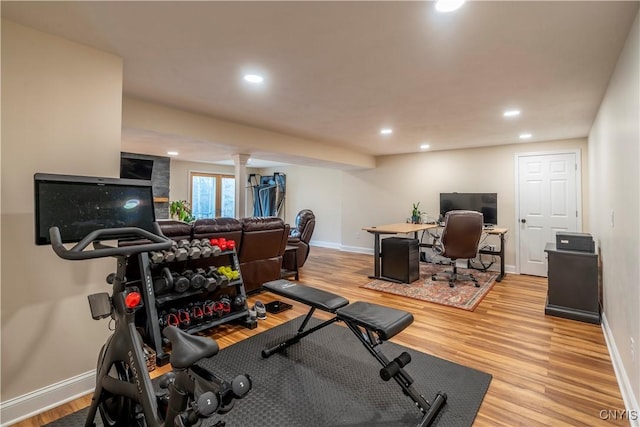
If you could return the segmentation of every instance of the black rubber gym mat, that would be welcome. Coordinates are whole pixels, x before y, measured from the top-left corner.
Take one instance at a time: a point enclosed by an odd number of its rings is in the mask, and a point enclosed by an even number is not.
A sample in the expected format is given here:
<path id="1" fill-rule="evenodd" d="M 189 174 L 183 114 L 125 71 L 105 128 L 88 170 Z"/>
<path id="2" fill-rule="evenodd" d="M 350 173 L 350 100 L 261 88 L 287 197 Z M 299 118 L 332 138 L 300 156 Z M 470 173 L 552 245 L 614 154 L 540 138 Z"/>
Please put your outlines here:
<path id="1" fill-rule="evenodd" d="M 420 412 L 410 398 L 404 395 L 396 381 L 384 382 L 379 375 L 380 365 L 368 352 L 352 332 L 343 326 L 331 325 L 306 337 L 283 352 L 264 359 L 260 356 L 261 350 L 295 334 L 302 316 L 222 350 L 218 355 L 200 363 L 228 380 L 240 373 L 248 373 L 253 381 L 253 389 L 244 399 L 237 401 L 233 410 L 222 417 L 227 426 L 288 426 L 295 427 L 318 426 L 415 426 L 420 418 Z M 413 359 L 405 369 L 415 380 L 414 387 L 430 402 L 439 390 L 445 392 L 449 399 L 433 425 L 458 427 L 471 426 L 491 380 L 491 375 L 385 341 L 382 347 L 386 356 L 391 360 L 406 350 Z M 50 424 L 55 427 L 84 425 L 84 410 Z M 208 420 L 204 425 L 211 425 L 220 418 Z"/>

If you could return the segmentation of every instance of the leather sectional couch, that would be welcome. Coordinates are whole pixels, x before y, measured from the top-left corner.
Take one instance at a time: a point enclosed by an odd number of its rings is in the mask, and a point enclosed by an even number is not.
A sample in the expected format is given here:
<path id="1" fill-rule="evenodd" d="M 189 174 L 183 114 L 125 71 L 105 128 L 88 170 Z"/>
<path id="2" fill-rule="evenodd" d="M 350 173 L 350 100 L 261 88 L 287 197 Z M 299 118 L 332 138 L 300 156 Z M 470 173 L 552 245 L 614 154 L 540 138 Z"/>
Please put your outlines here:
<path id="1" fill-rule="evenodd" d="M 244 285 L 247 293 L 260 290 L 262 284 L 268 281 L 279 279 L 284 255 L 290 228 L 282 219 L 275 217 L 251 217 L 241 219 L 227 218 L 205 219 L 197 220 L 190 224 L 173 220 L 159 221 L 163 234 L 175 240 L 186 239 L 219 238 L 223 237 L 235 241 Z"/>

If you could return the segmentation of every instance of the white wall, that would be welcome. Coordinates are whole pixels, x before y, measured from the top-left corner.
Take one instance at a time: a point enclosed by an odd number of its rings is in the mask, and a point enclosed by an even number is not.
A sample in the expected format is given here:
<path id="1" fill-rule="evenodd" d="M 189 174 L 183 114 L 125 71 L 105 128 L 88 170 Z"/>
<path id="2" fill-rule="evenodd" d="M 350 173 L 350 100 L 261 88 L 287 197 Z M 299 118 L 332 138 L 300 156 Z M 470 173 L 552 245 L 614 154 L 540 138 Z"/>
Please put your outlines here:
<path id="1" fill-rule="evenodd" d="M 1 326 L 2 357 L 1 398 L 4 405 L 10 399 L 94 369 L 99 349 L 108 333 L 106 321 L 96 322 L 91 319 L 86 297 L 90 293 L 107 290 L 104 278 L 114 267 L 112 259 L 76 263 L 59 259 L 48 246 L 34 246 L 34 210 L 33 175 L 37 172 L 118 177 L 119 173 L 121 119 L 122 63 L 121 58 L 2 20 L 2 83 L 2 195 L 1 225 L 2 229 Z M 7 416 L 3 405 L 2 417 Z"/>
<path id="2" fill-rule="evenodd" d="M 603 268 L 604 315 L 614 363 L 621 379 L 626 406 L 640 412 L 640 292 L 640 175 L 639 171 L 640 157 L 640 34 L 638 15 L 630 32 L 589 136 L 589 155 L 591 199 L 591 227 L 600 249 Z"/>

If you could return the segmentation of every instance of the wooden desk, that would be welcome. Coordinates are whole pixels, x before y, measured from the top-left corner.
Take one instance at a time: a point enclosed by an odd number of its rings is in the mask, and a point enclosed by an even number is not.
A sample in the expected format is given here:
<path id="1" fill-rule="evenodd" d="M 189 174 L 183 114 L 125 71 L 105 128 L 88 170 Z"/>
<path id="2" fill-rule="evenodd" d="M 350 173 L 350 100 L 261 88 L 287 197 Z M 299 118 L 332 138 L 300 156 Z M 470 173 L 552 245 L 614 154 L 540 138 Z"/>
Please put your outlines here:
<path id="1" fill-rule="evenodd" d="M 380 236 L 384 234 L 405 234 L 414 233 L 414 237 L 417 238 L 417 232 L 438 227 L 438 224 L 421 224 L 399 223 L 364 228 L 362 229 L 374 235 L 374 275 L 368 277 L 375 279 L 381 279 L 385 280 L 385 278 L 381 276 L 380 261 Z"/>

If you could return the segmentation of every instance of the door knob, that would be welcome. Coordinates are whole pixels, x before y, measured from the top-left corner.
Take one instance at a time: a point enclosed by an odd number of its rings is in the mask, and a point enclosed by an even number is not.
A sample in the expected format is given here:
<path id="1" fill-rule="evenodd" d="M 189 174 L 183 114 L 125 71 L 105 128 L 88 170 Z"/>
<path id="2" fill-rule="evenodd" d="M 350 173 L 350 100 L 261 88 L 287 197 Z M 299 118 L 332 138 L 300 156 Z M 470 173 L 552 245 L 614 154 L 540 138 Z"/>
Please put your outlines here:
<path id="1" fill-rule="evenodd" d="M 526 223 L 526 219 L 524 217 L 522 220 L 521 218 L 521 223 L 524 223 L 522 224 Z"/>

